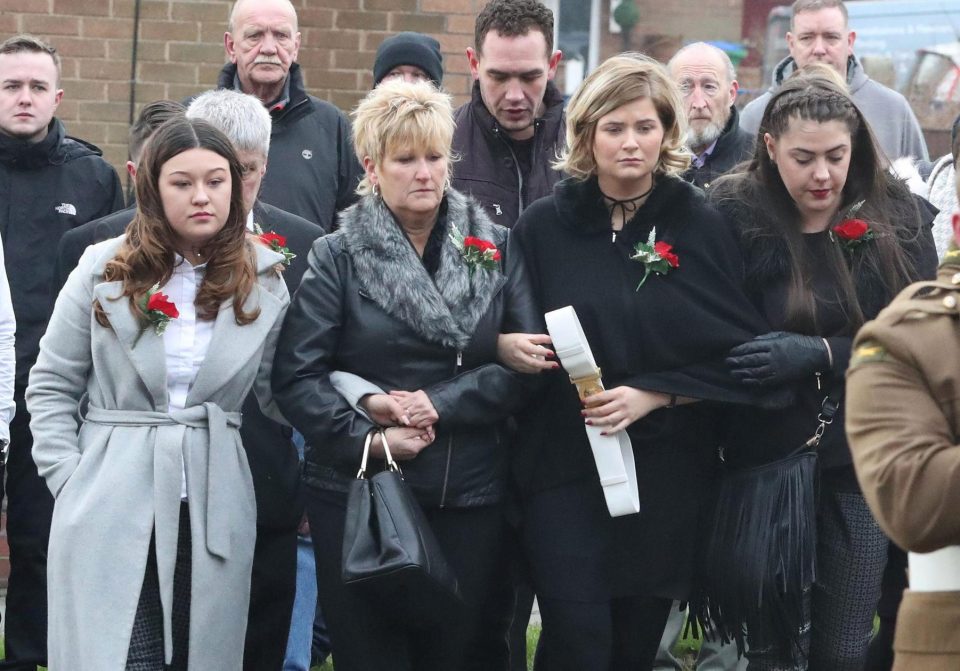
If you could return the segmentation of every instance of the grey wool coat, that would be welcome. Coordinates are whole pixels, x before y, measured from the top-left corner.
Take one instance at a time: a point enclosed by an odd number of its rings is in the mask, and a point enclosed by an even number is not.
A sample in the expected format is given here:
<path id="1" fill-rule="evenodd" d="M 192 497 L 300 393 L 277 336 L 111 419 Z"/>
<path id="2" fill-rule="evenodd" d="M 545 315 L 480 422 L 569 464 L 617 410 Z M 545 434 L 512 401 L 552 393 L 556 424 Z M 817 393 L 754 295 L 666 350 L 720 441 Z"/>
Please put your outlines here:
<path id="1" fill-rule="evenodd" d="M 103 281 L 104 267 L 118 250 L 122 237 L 88 247 L 57 300 L 26 395 L 34 438 L 33 457 L 55 498 L 48 557 L 49 663 L 50 671 L 123 671 L 152 535 L 155 531 L 167 662 L 172 655 L 171 621 L 173 570 L 176 550 L 182 478 L 185 469 L 189 502 L 192 555 L 189 669 L 241 669 L 256 521 L 253 484 L 238 430 L 241 404 L 253 385 L 262 405 L 268 405 L 270 372 L 281 323 L 289 302 L 288 290 L 275 268 L 281 256 L 256 244 L 257 284 L 244 305 L 247 311 L 259 305 L 261 315 L 249 325 L 237 326 L 231 304 L 225 301 L 216 319 L 209 348 L 182 410 L 169 414 L 164 342 L 149 326 L 143 332 L 126 299 L 110 300 L 121 294 L 120 283 Z M 91 306 L 97 298 L 109 318 L 110 328 L 97 324 Z"/>

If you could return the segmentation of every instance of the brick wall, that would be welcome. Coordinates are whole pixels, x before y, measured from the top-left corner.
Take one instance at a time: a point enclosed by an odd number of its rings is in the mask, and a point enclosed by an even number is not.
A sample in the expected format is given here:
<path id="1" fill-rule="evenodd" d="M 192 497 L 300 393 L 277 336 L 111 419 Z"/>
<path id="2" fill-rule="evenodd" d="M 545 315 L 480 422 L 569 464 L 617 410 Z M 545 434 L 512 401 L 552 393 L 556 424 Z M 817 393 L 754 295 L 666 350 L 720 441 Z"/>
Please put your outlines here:
<path id="1" fill-rule="evenodd" d="M 121 174 L 126 157 L 131 101 L 131 74 L 136 0 L 0 0 L 0 32 L 4 37 L 17 32 L 31 32 L 53 43 L 62 55 L 64 99 L 57 113 L 71 134 L 96 144 Z M 371 86 L 374 51 L 385 36 L 406 29 L 432 34 L 441 42 L 446 68 L 445 86 L 462 102 L 469 89 L 469 74 L 464 49 L 472 44 L 473 19 L 485 0 L 295 0 L 302 34 L 301 60 L 309 92 L 348 111 Z M 141 0 L 138 34 L 134 115 L 144 103 L 162 98 L 181 99 L 213 85 L 224 62 L 223 37 L 231 0 Z"/>
<path id="2" fill-rule="evenodd" d="M 126 157 L 126 141 L 133 97 L 134 115 L 144 103 L 162 98 L 181 99 L 213 85 L 224 61 L 223 38 L 231 1 L 225 0 L 91 0 L 0 0 L 0 35 L 29 31 L 51 41 L 62 53 L 65 96 L 58 113 L 71 134 L 96 144 L 121 174 Z M 471 81 L 464 50 L 471 45 L 475 15 L 487 0 L 293 0 L 299 14 L 302 43 L 300 56 L 309 92 L 348 111 L 372 85 L 371 69 L 376 48 L 385 37 L 403 29 L 429 33 L 440 41 L 444 57 L 445 85 L 459 103 L 466 99 Z M 739 40 L 742 0 L 640 0 L 641 22 L 634 31 L 635 44 L 658 57 L 668 57 L 681 42 L 693 39 Z M 621 50 L 620 37 L 606 31 L 609 0 L 601 0 L 603 17 L 601 54 L 604 58 Z M 136 7 L 140 4 L 134 88 L 131 84 Z M 690 18 L 710 16 L 709 21 Z"/>

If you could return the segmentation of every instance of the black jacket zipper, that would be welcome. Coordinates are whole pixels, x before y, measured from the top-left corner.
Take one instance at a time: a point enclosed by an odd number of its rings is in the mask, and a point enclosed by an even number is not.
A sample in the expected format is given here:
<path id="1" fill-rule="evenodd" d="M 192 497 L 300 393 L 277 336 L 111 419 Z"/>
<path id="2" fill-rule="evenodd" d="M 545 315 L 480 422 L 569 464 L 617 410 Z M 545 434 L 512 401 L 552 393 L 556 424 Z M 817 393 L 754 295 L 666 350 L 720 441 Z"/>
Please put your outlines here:
<path id="1" fill-rule="evenodd" d="M 452 447 L 454 434 L 452 428 L 447 440 L 447 455 L 445 467 L 444 478 L 440 503 L 440 508 L 444 508 L 446 500 L 452 456 Z M 457 350 L 456 361 L 454 371 L 455 376 L 459 371 L 462 366 L 462 351 Z"/>

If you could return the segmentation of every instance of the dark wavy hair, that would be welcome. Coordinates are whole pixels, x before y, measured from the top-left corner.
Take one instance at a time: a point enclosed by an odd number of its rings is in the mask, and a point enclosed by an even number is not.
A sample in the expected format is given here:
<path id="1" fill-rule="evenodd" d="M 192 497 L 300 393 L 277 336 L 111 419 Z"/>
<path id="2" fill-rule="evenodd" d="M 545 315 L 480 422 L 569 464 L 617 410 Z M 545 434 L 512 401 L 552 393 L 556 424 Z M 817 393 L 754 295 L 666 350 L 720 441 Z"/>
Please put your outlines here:
<path id="1" fill-rule="evenodd" d="M 733 174 L 717 180 L 711 194 L 715 202 L 734 201 L 751 213 L 740 223 L 742 239 L 757 242 L 771 238 L 785 241 L 790 271 L 786 310 L 787 329 L 814 334 L 817 329 L 813 291 L 807 278 L 826 271 L 836 277 L 842 306 L 847 316 L 852 331 L 864 323 L 864 296 L 859 296 L 857 278 L 876 277 L 883 283 L 889 299 L 914 279 L 915 270 L 902 245 L 914 242 L 920 233 L 920 212 L 905 183 L 889 174 L 886 169 L 887 163 L 862 113 L 828 65 L 814 64 L 800 71 L 786 81 L 768 102 L 761 121 L 753 157 Z M 848 128 L 851 138 L 851 157 L 839 211 L 843 214 L 862 201 L 856 217 L 868 221 L 876 236 L 874 241 L 864 246 L 848 260 L 837 244 L 826 258 L 808 258 L 801 228 L 801 215 L 766 147 L 765 133 L 778 140 L 795 120 L 820 122 L 840 121 Z"/>
<path id="2" fill-rule="evenodd" d="M 127 234 L 115 257 L 107 263 L 104 274 L 107 281 L 122 281 L 123 288 L 122 296 L 128 297 L 132 312 L 144 319 L 138 304 L 154 284 L 165 284 L 171 276 L 175 263 L 174 233 L 166 217 L 159 189 L 159 180 L 162 168 L 169 160 L 183 152 L 197 148 L 210 150 L 228 160 L 231 180 L 230 210 L 225 225 L 204 247 L 205 256 L 209 259 L 195 302 L 199 319 L 215 319 L 223 300 L 232 299 L 235 318 L 239 325 L 249 324 L 259 316 L 259 307 L 250 313 L 243 311 L 243 304 L 256 282 L 256 258 L 252 243 L 248 242 L 241 184 L 241 166 L 231 143 L 223 133 L 205 121 L 176 116 L 161 125 L 150 138 L 142 155 L 136 177 L 137 211 L 127 230 Z M 110 325 L 100 303 L 95 305 L 96 320 L 103 326 Z"/>

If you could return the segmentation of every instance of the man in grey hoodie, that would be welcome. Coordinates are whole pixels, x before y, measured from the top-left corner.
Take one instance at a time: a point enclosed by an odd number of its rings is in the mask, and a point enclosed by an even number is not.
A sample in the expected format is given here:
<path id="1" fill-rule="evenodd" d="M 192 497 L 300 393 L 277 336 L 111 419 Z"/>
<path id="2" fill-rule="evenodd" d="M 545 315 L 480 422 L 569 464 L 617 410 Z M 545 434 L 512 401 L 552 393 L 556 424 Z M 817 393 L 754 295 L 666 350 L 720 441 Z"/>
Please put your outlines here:
<path id="1" fill-rule="evenodd" d="M 906 156 L 928 160 L 928 152 L 919 124 L 908 103 L 902 95 L 871 79 L 866 73 L 853 51 L 856 33 L 849 29 L 847 9 L 841 0 L 796 0 L 792 7 L 791 31 L 786 35 L 790 55 L 778 64 L 774 72 L 774 83 L 768 91 L 748 104 L 740 114 L 740 124 L 743 129 L 756 136 L 764 110 L 773 92 L 796 70 L 814 62 L 827 63 L 845 77 L 852 97 L 868 121 L 879 143 L 890 161 Z"/>

